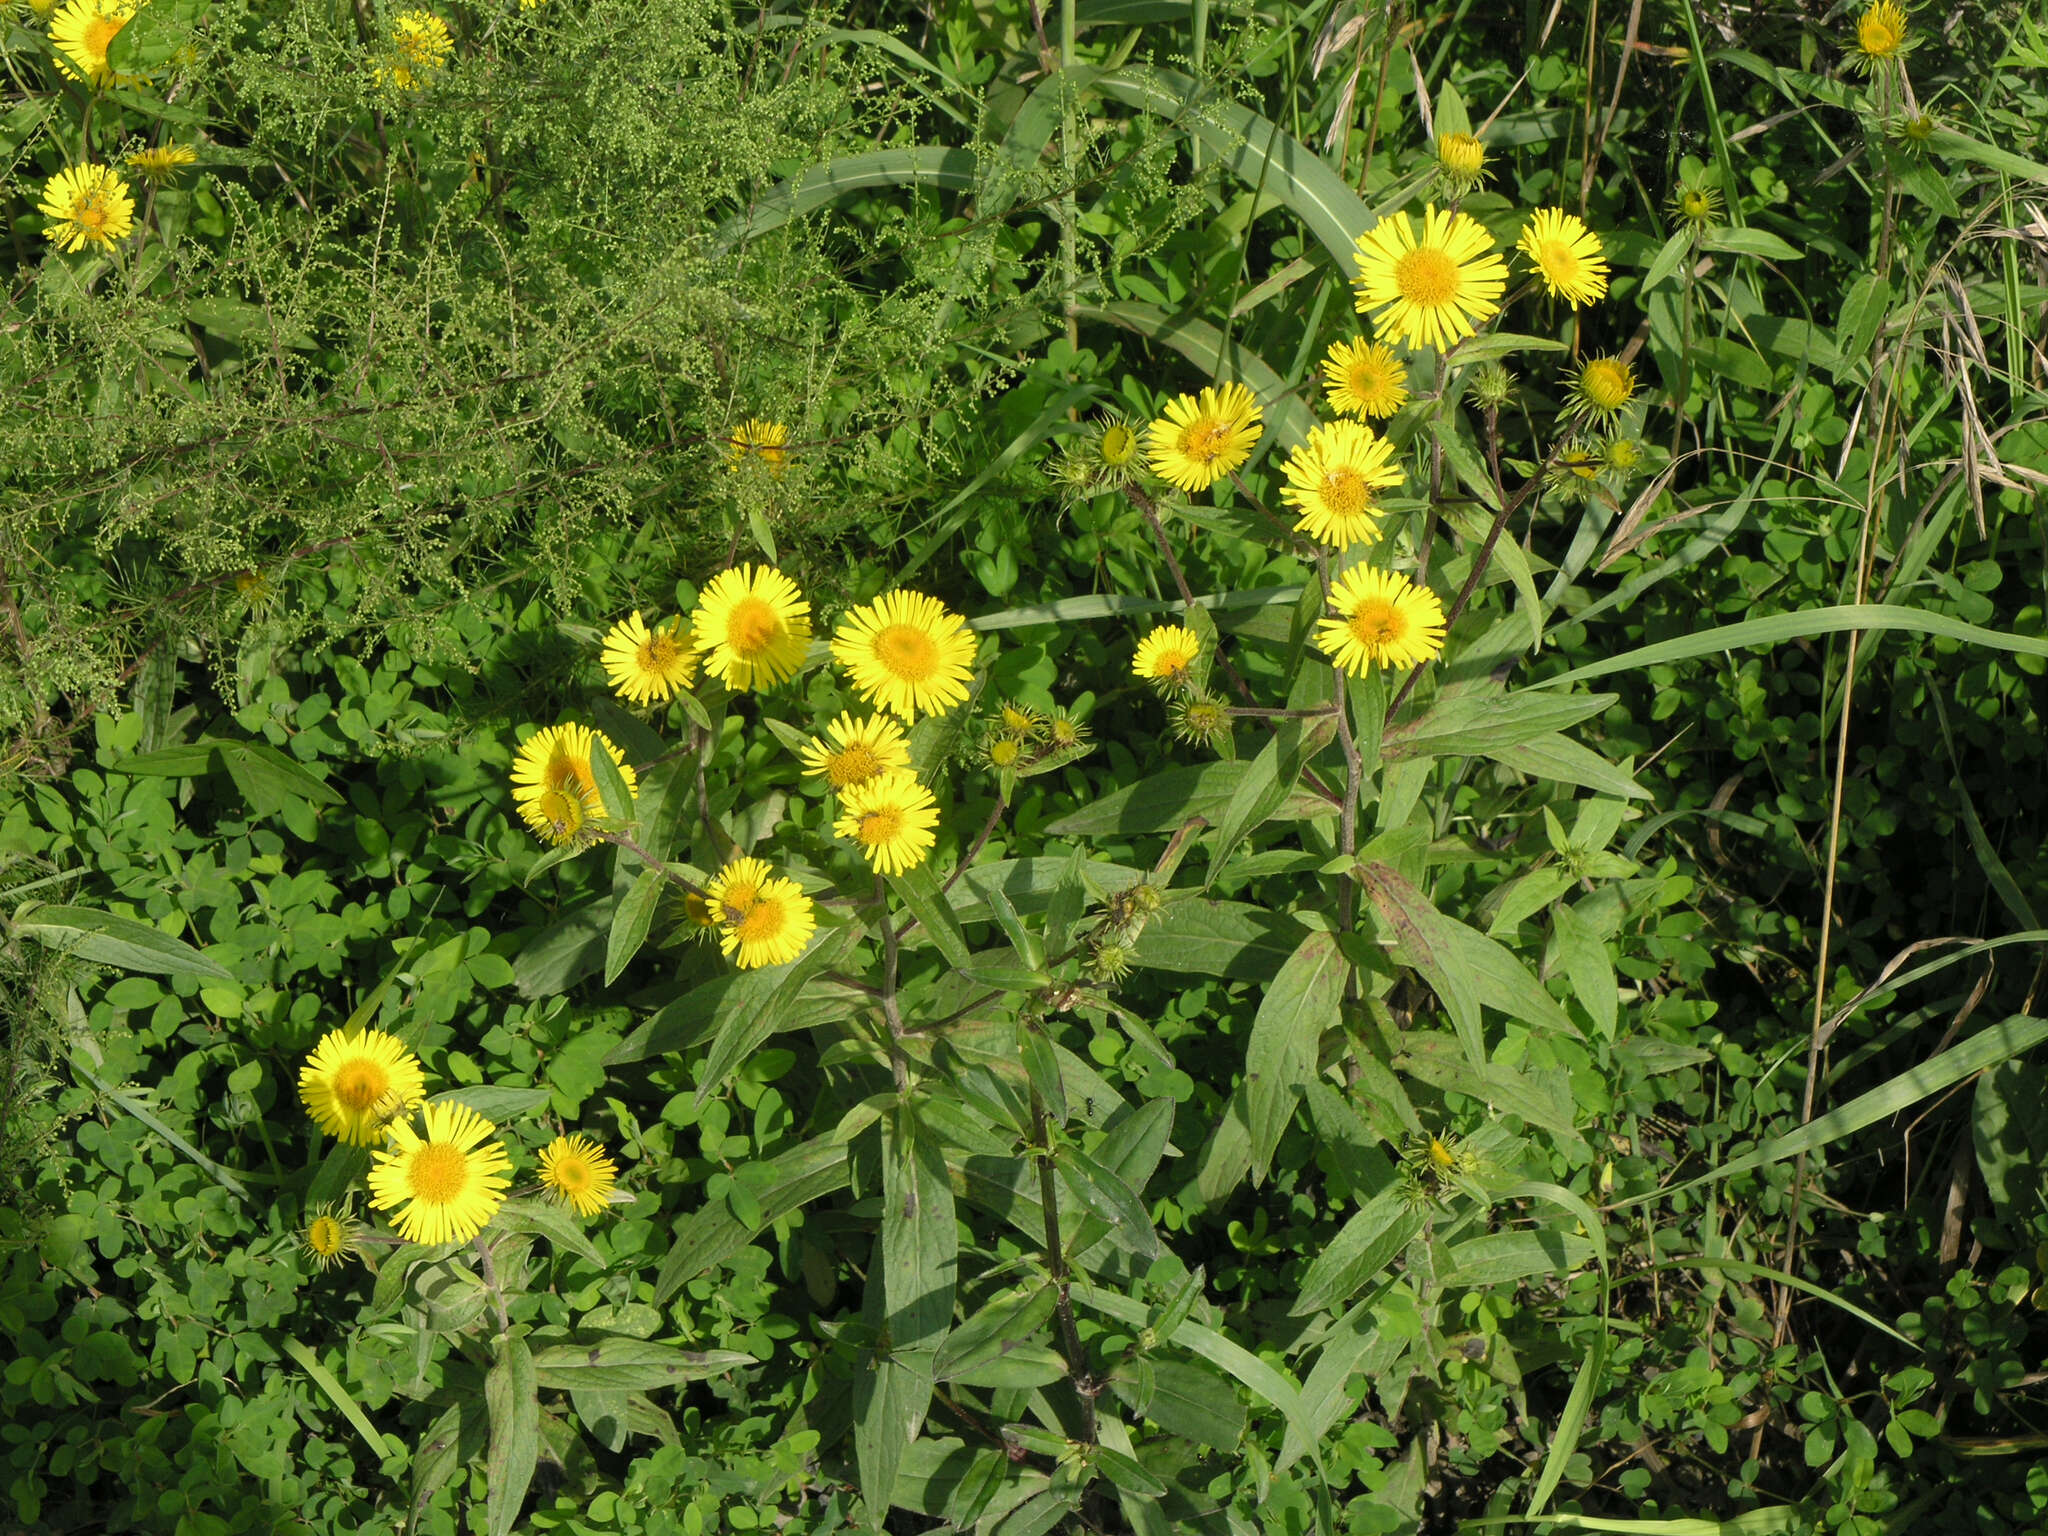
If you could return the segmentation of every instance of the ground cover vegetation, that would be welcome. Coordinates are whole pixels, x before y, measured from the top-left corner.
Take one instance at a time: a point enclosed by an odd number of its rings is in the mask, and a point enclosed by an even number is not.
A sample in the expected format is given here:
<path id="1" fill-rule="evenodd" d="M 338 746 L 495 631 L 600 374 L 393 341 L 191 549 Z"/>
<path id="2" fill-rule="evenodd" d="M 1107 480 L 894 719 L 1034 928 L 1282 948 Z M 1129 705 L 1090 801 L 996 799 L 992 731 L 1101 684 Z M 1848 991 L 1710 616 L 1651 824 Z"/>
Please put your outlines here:
<path id="1" fill-rule="evenodd" d="M 2021 7 L 1363 4 L 1268 7 L 1143 0 L 893 8 L 25 0 L 6 15 L 10 302 L 0 342 L 0 995 L 0 1531 L 1199 1531 L 2037 1532 L 2048 1528 L 2048 1096 L 2039 1013 L 2048 580 L 2048 36 Z"/>

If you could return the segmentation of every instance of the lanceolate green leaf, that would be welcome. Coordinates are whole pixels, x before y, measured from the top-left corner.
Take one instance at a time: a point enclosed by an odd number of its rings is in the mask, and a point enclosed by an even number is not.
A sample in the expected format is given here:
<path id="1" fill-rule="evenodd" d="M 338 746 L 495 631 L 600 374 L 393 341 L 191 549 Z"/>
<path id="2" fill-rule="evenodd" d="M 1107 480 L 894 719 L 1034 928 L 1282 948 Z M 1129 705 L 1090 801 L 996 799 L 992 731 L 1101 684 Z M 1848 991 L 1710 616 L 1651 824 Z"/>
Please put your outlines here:
<path id="1" fill-rule="evenodd" d="M 487 1465 L 487 1536 L 511 1536 L 518 1526 L 520 1513 L 539 1455 L 539 1409 L 535 1363 L 524 1337 L 509 1333 L 499 1336 L 496 1361 L 485 1379 L 485 1397 L 490 1423 Z"/>
<path id="2" fill-rule="evenodd" d="M 1817 608 L 1740 622 L 1635 649 L 1542 680 L 1535 686 L 1556 687 L 1603 676 L 1740 649 L 1779 644 L 1801 638 L 1855 630 L 1923 633 L 1959 640 L 2017 654 L 2048 657 L 2048 639 L 2000 632 L 1971 625 L 1949 616 L 1892 604 L 1862 604 Z"/>
<path id="3" fill-rule="evenodd" d="M 883 1120 L 883 1206 L 881 1226 L 887 1318 L 892 1347 L 930 1351 L 941 1345 L 952 1317 L 958 1255 L 953 1193 L 938 1144 L 919 1124 L 907 1103 Z"/>
<path id="4" fill-rule="evenodd" d="M 554 1390 L 576 1391 L 587 1390 L 646 1391 L 726 1375 L 734 1369 L 756 1363 L 753 1355 L 727 1350 L 687 1350 L 668 1343 L 613 1336 L 592 1342 L 548 1345 L 533 1353 L 532 1368 L 537 1385 Z"/>
<path id="5" fill-rule="evenodd" d="M 776 184 L 748 209 L 723 224 L 712 240 L 713 256 L 724 256 L 744 240 L 764 234 L 852 192 L 868 188 L 899 188 L 926 185 L 971 192 L 978 184 L 977 157 L 968 149 L 924 146 L 881 150 L 841 157 L 812 169 L 796 180 Z"/>
<path id="6" fill-rule="evenodd" d="M 1328 250 L 1346 276 L 1356 271 L 1353 254 L 1357 237 L 1378 222 L 1369 207 L 1332 167 L 1307 146 L 1209 84 L 1171 70 L 1136 64 L 1099 76 L 1094 85 L 1102 95 L 1136 105 L 1169 118 L 1191 136 L 1212 150 L 1241 180 L 1284 203 Z"/>
<path id="7" fill-rule="evenodd" d="M 678 1224 L 675 1240 L 663 1264 L 655 1289 L 655 1301 L 662 1304 L 688 1280 L 722 1263 L 768 1225 L 811 1201 L 846 1185 L 849 1177 L 846 1146 L 827 1136 L 807 1142 L 771 1160 L 743 1168 L 740 1172 L 758 1207 L 758 1221 L 744 1225 L 732 1215 L 728 1201 L 709 1201 Z"/>
<path id="8" fill-rule="evenodd" d="M 145 922 L 92 908 L 32 903 L 23 903 L 9 925 L 15 934 L 77 958 L 140 972 L 226 981 L 235 979 L 229 971 L 188 944 Z"/>
<path id="9" fill-rule="evenodd" d="M 1267 989 L 1255 1017 L 1247 1049 L 1246 1078 L 1252 1145 L 1252 1175 L 1255 1184 L 1262 1181 L 1303 1086 L 1315 1076 L 1319 1041 L 1325 1031 L 1337 1027 L 1343 988 L 1351 969 L 1339 951 L 1335 934 L 1313 931 L 1302 942 Z"/>
<path id="10" fill-rule="evenodd" d="M 1833 1111 L 1819 1116 L 1797 1130 L 1769 1140 L 1760 1146 L 1683 1185 L 1632 1197 L 1620 1204 L 1631 1205 L 1667 1198 L 1677 1193 L 1824 1147 L 1845 1135 L 1905 1109 L 1955 1083 L 2019 1055 L 2048 1038 L 2048 1021 L 2016 1014 L 1968 1040 L 1917 1065 Z"/>

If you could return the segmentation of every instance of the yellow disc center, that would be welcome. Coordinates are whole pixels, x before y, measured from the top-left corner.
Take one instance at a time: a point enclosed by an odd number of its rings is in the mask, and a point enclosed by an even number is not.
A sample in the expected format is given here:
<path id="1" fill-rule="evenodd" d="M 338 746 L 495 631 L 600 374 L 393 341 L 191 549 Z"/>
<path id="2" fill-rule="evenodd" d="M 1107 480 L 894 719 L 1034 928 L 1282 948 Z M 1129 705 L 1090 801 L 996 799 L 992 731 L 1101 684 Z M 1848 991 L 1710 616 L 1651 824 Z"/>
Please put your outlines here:
<path id="1" fill-rule="evenodd" d="M 586 818 L 581 797 L 558 790 L 550 790 L 542 795 L 537 803 L 539 813 L 558 838 L 566 839 L 580 830 Z"/>
<path id="2" fill-rule="evenodd" d="M 771 605 L 762 599 L 749 596 L 735 603 L 726 620 L 726 644 L 743 659 L 750 660 L 764 653 L 776 638 L 781 628 L 780 621 Z"/>
<path id="3" fill-rule="evenodd" d="M 1393 266 L 1395 286 L 1401 297 L 1413 304 L 1427 308 L 1443 307 L 1454 300 L 1460 288 L 1459 268 L 1446 251 L 1434 247 L 1420 247 L 1401 256 Z"/>
<path id="4" fill-rule="evenodd" d="M 1371 505 L 1371 492 L 1364 479 L 1356 470 L 1348 466 L 1339 466 L 1326 473 L 1321 488 L 1322 499 L 1331 513 L 1340 517 L 1355 517 Z"/>
<path id="5" fill-rule="evenodd" d="M 389 1073 L 383 1064 L 371 1058 L 356 1058 L 345 1063 L 334 1074 L 332 1091 L 336 1100 L 351 1111 L 359 1114 L 369 1109 L 390 1090 L 391 1082 Z"/>
<path id="6" fill-rule="evenodd" d="M 1361 645 L 1371 649 L 1383 648 L 1398 642 L 1406 635 L 1406 621 L 1394 604 L 1383 599 L 1368 599 L 1360 604 L 1348 621 L 1349 632 Z"/>
<path id="7" fill-rule="evenodd" d="M 758 942 L 774 939 L 784 927 L 784 912 L 780 902 L 756 900 L 733 926 L 734 931 L 743 942 Z"/>
<path id="8" fill-rule="evenodd" d="M 464 1192 L 468 1184 L 469 1161 L 466 1153 L 451 1143 L 426 1143 L 412 1154 L 407 1171 L 407 1182 L 410 1194 L 422 1202 L 439 1205 L 452 1202 Z"/>
<path id="9" fill-rule="evenodd" d="M 1137 437 L 1127 426 L 1113 425 L 1105 430 L 1101 440 L 1100 453 L 1104 462 L 1113 467 L 1120 467 L 1125 464 L 1134 456 L 1137 446 Z"/>
<path id="10" fill-rule="evenodd" d="M 114 18 L 101 15 L 95 17 L 85 25 L 81 37 L 81 49 L 102 67 L 106 65 L 107 53 L 111 42 L 125 24 L 126 18 Z"/>
<path id="11" fill-rule="evenodd" d="M 1865 54 L 1881 57 L 1888 55 L 1897 49 L 1902 39 L 1902 29 L 1887 16 L 1874 11 L 1859 20 L 1858 27 L 1859 46 Z"/>
<path id="12" fill-rule="evenodd" d="M 895 678 L 911 682 L 921 682 L 930 679 L 938 669 L 939 649 L 932 637 L 921 629 L 908 624 L 895 624 L 884 628 L 874 637 L 873 650 L 876 659 Z"/>
<path id="13" fill-rule="evenodd" d="M 1387 381 L 1385 373 L 1371 360 L 1361 360 L 1352 365 L 1348 381 L 1349 390 L 1362 401 L 1375 402 L 1385 393 Z"/>
<path id="14" fill-rule="evenodd" d="M 830 782 L 836 789 L 867 781 L 881 772 L 882 764 L 872 749 L 864 743 L 853 743 L 828 759 L 827 775 Z"/>
<path id="15" fill-rule="evenodd" d="M 1206 417 L 1193 422 L 1182 431 L 1179 444 L 1181 453 L 1188 459 L 1205 463 L 1211 462 L 1228 448 L 1232 433 L 1227 425 L 1213 417 Z"/>
<path id="16" fill-rule="evenodd" d="M 318 1255 L 325 1257 L 337 1254 L 342 1246 L 342 1230 L 339 1222 L 332 1218 L 323 1216 L 315 1219 L 309 1226 L 307 1236 L 308 1246 Z"/>
<path id="17" fill-rule="evenodd" d="M 1589 401 L 1602 409 L 1613 410 L 1626 403 L 1633 391 L 1633 378 L 1626 368 L 1609 360 L 1597 359 L 1585 366 L 1581 378 L 1581 390 Z"/>
<path id="18" fill-rule="evenodd" d="M 107 224 L 108 213 L 97 194 L 91 194 L 80 200 L 72 213 L 71 220 L 92 234 L 100 234 Z"/>
<path id="19" fill-rule="evenodd" d="M 1553 239 L 1540 242 L 1538 261 L 1543 270 L 1559 283 L 1578 280 L 1581 271 L 1579 258 L 1569 245 L 1562 241 Z"/>
<path id="20" fill-rule="evenodd" d="M 587 1189 L 591 1182 L 591 1171 L 588 1165 L 579 1159 L 571 1157 L 557 1161 L 553 1168 L 553 1178 L 556 1186 L 566 1192 L 577 1193 Z"/>
<path id="21" fill-rule="evenodd" d="M 872 848 L 892 842 L 900 835 L 903 823 L 902 812 L 891 807 L 866 812 L 860 819 L 858 837 L 864 846 Z"/>
<path id="22" fill-rule="evenodd" d="M 664 631 L 655 634 L 640 648 L 638 660 L 643 671 L 665 676 L 677 663 L 682 653 L 681 648 L 669 632 Z"/>

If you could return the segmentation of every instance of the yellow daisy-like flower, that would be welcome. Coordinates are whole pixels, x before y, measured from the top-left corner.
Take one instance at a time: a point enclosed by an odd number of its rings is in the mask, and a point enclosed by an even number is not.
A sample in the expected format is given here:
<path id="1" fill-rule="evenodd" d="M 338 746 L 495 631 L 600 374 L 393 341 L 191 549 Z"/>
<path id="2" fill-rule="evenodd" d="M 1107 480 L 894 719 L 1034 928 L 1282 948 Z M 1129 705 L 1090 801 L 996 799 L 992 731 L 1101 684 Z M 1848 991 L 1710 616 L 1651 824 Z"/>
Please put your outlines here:
<path id="1" fill-rule="evenodd" d="M 1637 382 L 1631 366 L 1618 357 L 1604 356 L 1587 360 L 1579 369 L 1571 384 L 1572 397 L 1568 407 L 1570 413 L 1609 423 L 1625 408 L 1635 395 Z"/>
<path id="2" fill-rule="evenodd" d="M 909 744 L 903 729 L 892 717 L 877 714 L 857 722 L 850 713 L 844 713 L 826 728 L 832 742 L 813 737 L 803 751 L 806 775 L 825 778 L 833 790 L 839 791 L 873 778 L 886 771 L 910 766 Z"/>
<path id="3" fill-rule="evenodd" d="M 298 1091 L 301 1102 L 321 1130 L 350 1145 L 369 1146 L 381 1141 L 386 1125 L 424 1097 L 424 1075 L 418 1058 L 395 1036 L 374 1028 L 354 1035 L 338 1029 L 324 1035 L 301 1068 Z"/>
<path id="4" fill-rule="evenodd" d="M 781 474 L 786 468 L 789 428 L 783 423 L 751 417 L 735 430 L 729 441 L 728 469 L 736 472 L 750 455 L 758 457 L 776 474 Z"/>
<path id="5" fill-rule="evenodd" d="M 481 1231 L 501 1205 L 510 1182 L 510 1160 L 502 1143 L 495 1140 L 496 1127 L 464 1104 L 425 1104 L 422 1114 L 425 1136 L 404 1120 L 393 1124 L 389 1131 L 390 1150 L 376 1152 L 368 1178 L 372 1209 L 399 1211 L 392 1224 L 407 1243 L 434 1244 L 466 1241 Z"/>
<path id="6" fill-rule="evenodd" d="M 82 80 L 96 88 L 142 84 L 147 77 L 116 74 L 109 65 L 109 48 L 117 35 L 137 11 L 135 0 L 69 0 L 50 23 L 49 31 L 58 70 L 72 80 Z"/>
<path id="7" fill-rule="evenodd" d="M 1316 642 L 1336 667 L 1353 676 L 1363 676 L 1374 666 L 1409 667 L 1440 654 L 1444 638 L 1444 614 L 1436 594 L 1427 588 L 1419 588 L 1400 574 L 1364 565 L 1354 567 L 1338 579 L 1328 599 L 1340 617 L 1319 622 Z"/>
<path id="8" fill-rule="evenodd" d="M 189 145 L 172 143 L 148 148 L 128 154 L 126 164 L 152 186 L 162 187 L 173 183 L 181 169 L 197 163 L 196 149 Z"/>
<path id="9" fill-rule="evenodd" d="M 1431 346 L 1441 350 L 1474 333 L 1477 325 L 1498 313 L 1508 271 L 1491 234 L 1470 215 L 1426 206 L 1419 238 L 1407 212 L 1396 213 L 1357 238 L 1355 255 L 1360 271 L 1354 282 L 1356 310 L 1371 314 L 1377 333 L 1411 347 Z"/>
<path id="10" fill-rule="evenodd" d="M 650 630 L 637 610 L 613 627 L 604 640 L 602 659 L 608 682 L 619 696 L 637 705 L 666 701 L 694 680 L 699 662 L 680 616 Z"/>
<path id="11" fill-rule="evenodd" d="M 1882 62 L 1899 57 L 1909 49 L 1909 31 L 1905 9 L 1894 0 L 1877 0 L 1858 17 L 1856 28 L 1856 43 L 1849 60 L 1853 68 L 1867 70 Z"/>
<path id="12" fill-rule="evenodd" d="M 1184 491 L 1200 491 L 1243 465 L 1262 432 L 1262 413 L 1248 387 L 1236 382 L 1202 389 L 1198 396 L 1182 394 L 1167 403 L 1162 417 L 1149 424 L 1149 462 L 1153 472 Z"/>
<path id="13" fill-rule="evenodd" d="M 1533 263 L 1549 295 L 1566 299 L 1574 308 L 1597 301 L 1607 293 L 1608 266 L 1598 237 L 1576 216 L 1557 209 L 1540 209 L 1532 217 L 1518 240 L 1518 248 Z"/>
<path id="14" fill-rule="evenodd" d="M 307 1258 L 323 1271 L 346 1261 L 358 1252 L 358 1224 L 344 1211 L 339 1211 L 330 1203 L 319 1206 L 302 1230 L 300 1248 Z"/>
<path id="15" fill-rule="evenodd" d="M 1320 542 L 1339 549 L 1376 537 L 1379 523 L 1378 492 L 1402 483 L 1403 473 L 1393 462 L 1394 446 L 1360 422 L 1341 420 L 1311 429 L 1307 441 L 1292 453 L 1283 467 L 1287 482 L 1280 492 L 1281 499 L 1302 513 L 1294 527 Z"/>
<path id="16" fill-rule="evenodd" d="M 1321 364 L 1327 396 L 1333 408 L 1360 417 L 1387 418 L 1396 414 L 1408 401 L 1407 370 L 1401 359 L 1386 344 L 1340 340 L 1332 345 Z"/>
<path id="17" fill-rule="evenodd" d="M 858 843 L 875 871 L 887 875 L 900 874 L 923 863 L 935 844 L 935 829 L 939 816 L 933 794 L 907 770 L 895 770 L 848 789 L 841 798 L 841 812 L 833 831 Z"/>
<path id="18" fill-rule="evenodd" d="M 1483 142 L 1472 134 L 1455 132 L 1439 135 L 1435 142 L 1436 153 L 1439 169 L 1447 178 L 1468 188 L 1484 179 L 1486 154 Z"/>
<path id="19" fill-rule="evenodd" d="M 965 701 L 979 643 L 961 618 L 933 597 L 899 590 L 852 611 L 839 622 L 831 644 L 833 658 L 847 672 L 857 693 L 865 700 L 914 722 L 918 712 L 941 713 Z"/>
<path id="20" fill-rule="evenodd" d="M 718 573 L 702 594 L 693 617 L 694 645 L 704 658 L 704 669 L 736 693 L 771 686 L 796 674 L 803 662 L 812 636 L 810 605 L 790 578 L 772 567 L 744 565 Z"/>
<path id="21" fill-rule="evenodd" d="M 600 745 L 617 767 L 630 796 L 637 793 L 637 775 L 618 747 L 604 734 L 573 722 L 540 730 L 519 747 L 511 769 L 514 798 L 523 819 L 537 835 L 560 846 L 577 841 L 591 819 L 605 814 L 592 769 L 592 754 Z"/>
<path id="22" fill-rule="evenodd" d="M 1035 742 L 1045 734 L 1046 718 L 1038 711 L 1026 705 L 1005 701 L 997 710 L 995 720 L 999 729 L 1025 742 Z"/>
<path id="23" fill-rule="evenodd" d="M 813 904 L 792 879 L 774 876 L 770 864 L 756 857 L 739 857 L 726 864 L 707 886 L 705 895 L 719 924 L 718 934 L 721 951 L 743 969 L 784 964 L 800 956 L 816 928 Z"/>
<path id="24" fill-rule="evenodd" d="M 1201 654 L 1201 639 L 1193 630 L 1177 625 L 1157 626 L 1141 640 L 1134 654 L 1133 673 L 1140 678 L 1179 688 L 1188 682 L 1192 668 Z"/>
<path id="25" fill-rule="evenodd" d="M 558 1202 L 573 1207 L 581 1216 L 594 1216 L 607 1206 L 616 1180 L 617 1165 L 596 1142 L 581 1134 L 559 1136 L 539 1153 L 540 1180 Z"/>
<path id="26" fill-rule="evenodd" d="M 433 76 L 446 65 L 453 52 L 453 39 L 447 24 L 430 10 L 414 9 L 399 13 L 393 20 L 391 32 L 392 51 L 374 73 L 377 83 L 408 91 L 422 89 L 431 84 Z"/>
<path id="27" fill-rule="evenodd" d="M 57 221 L 44 231 L 62 252 L 74 252 L 88 244 L 107 246 L 129 234 L 133 227 L 134 203 L 125 183 L 110 167 L 88 164 L 61 170 L 46 183 L 39 211 Z"/>

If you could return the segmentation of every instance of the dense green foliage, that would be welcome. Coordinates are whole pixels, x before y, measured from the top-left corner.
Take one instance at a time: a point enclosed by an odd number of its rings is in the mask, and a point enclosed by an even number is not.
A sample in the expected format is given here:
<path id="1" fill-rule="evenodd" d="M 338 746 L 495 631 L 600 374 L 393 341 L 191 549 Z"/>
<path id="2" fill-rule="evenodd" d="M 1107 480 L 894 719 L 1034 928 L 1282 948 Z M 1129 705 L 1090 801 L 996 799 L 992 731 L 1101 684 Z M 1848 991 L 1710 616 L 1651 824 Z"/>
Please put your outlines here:
<path id="1" fill-rule="evenodd" d="M 0 332 L 0 1012 L 0 1496 L 26 1530 L 702 1532 L 706 1528 L 1438 1532 L 1496 1517 L 1639 1531 L 2047 1531 L 2048 1082 L 2038 1052 L 2048 650 L 2048 38 L 2004 4 L 1855 71 L 1856 11 L 1593 7 L 1083 5 L 732 11 L 698 0 L 446 8 L 454 55 L 417 91 L 384 83 L 398 9 L 152 0 L 114 55 L 149 82 L 90 91 L 55 70 L 47 15 L 7 18 L 11 312 Z M 1353 335 L 1351 240 L 1395 210 L 1444 199 L 1430 136 L 1464 124 L 1486 139 L 1490 178 L 1461 202 L 1507 246 L 1535 206 L 1581 211 L 1613 263 L 1610 295 L 1575 312 L 1517 278 L 1496 338 L 1415 364 L 1382 560 L 1469 600 L 1438 664 L 1343 687 L 1310 644 L 1319 562 L 1275 522 L 1286 454 L 1326 410 L 1317 361 Z M 680 613 L 733 560 L 775 561 L 831 621 L 898 584 L 941 595 L 983 641 L 975 703 L 912 733 L 944 811 L 932 865 L 877 892 L 791 748 L 853 701 L 825 665 L 782 688 L 635 712 L 606 698 L 597 642 L 625 612 Z M 350 1016 L 379 1022 L 506 1131 L 522 1188 L 477 1246 L 397 1247 L 323 1272 L 299 1246 L 315 1208 L 360 1194 L 360 1164 L 311 1127 L 295 1093 L 305 1052 Z M 1225 377 L 1253 387 L 1267 426 L 1239 487 L 1125 495 L 1094 458 L 1100 424 Z M 507 771 L 532 726 L 597 723 L 642 771 L 605 844 L 558 859 L 517 818 Z M 823 898 L 820 939 L 794 966 L 734 972 L 677 899 L 738 842 Z M 53 252 L 34 204 L 59 169 L 171 140 L 200 163 L 137 201 L 137 234 L 109 251 Z M 1230 736 L 1191 746 L 1129 660 L 1153 621 L 1189 621 L 1243 679 Z M 587 1223 L 531 1198 L 535 1152 L 564 1128 L 605 1143 L 627 1200 Z M 985 759 L 999 700 L 1083 720 L 1090 743 L 1006 775 Z M 1573 360 L 1627 357 L 1643 387 L 1611 432 L 1573 426 Z M 788 424 L 787 465 L 728 458 L 749 418 Z M 1513 370 L 1504 400 L 1474 390 L 1485 357 Z"/>

